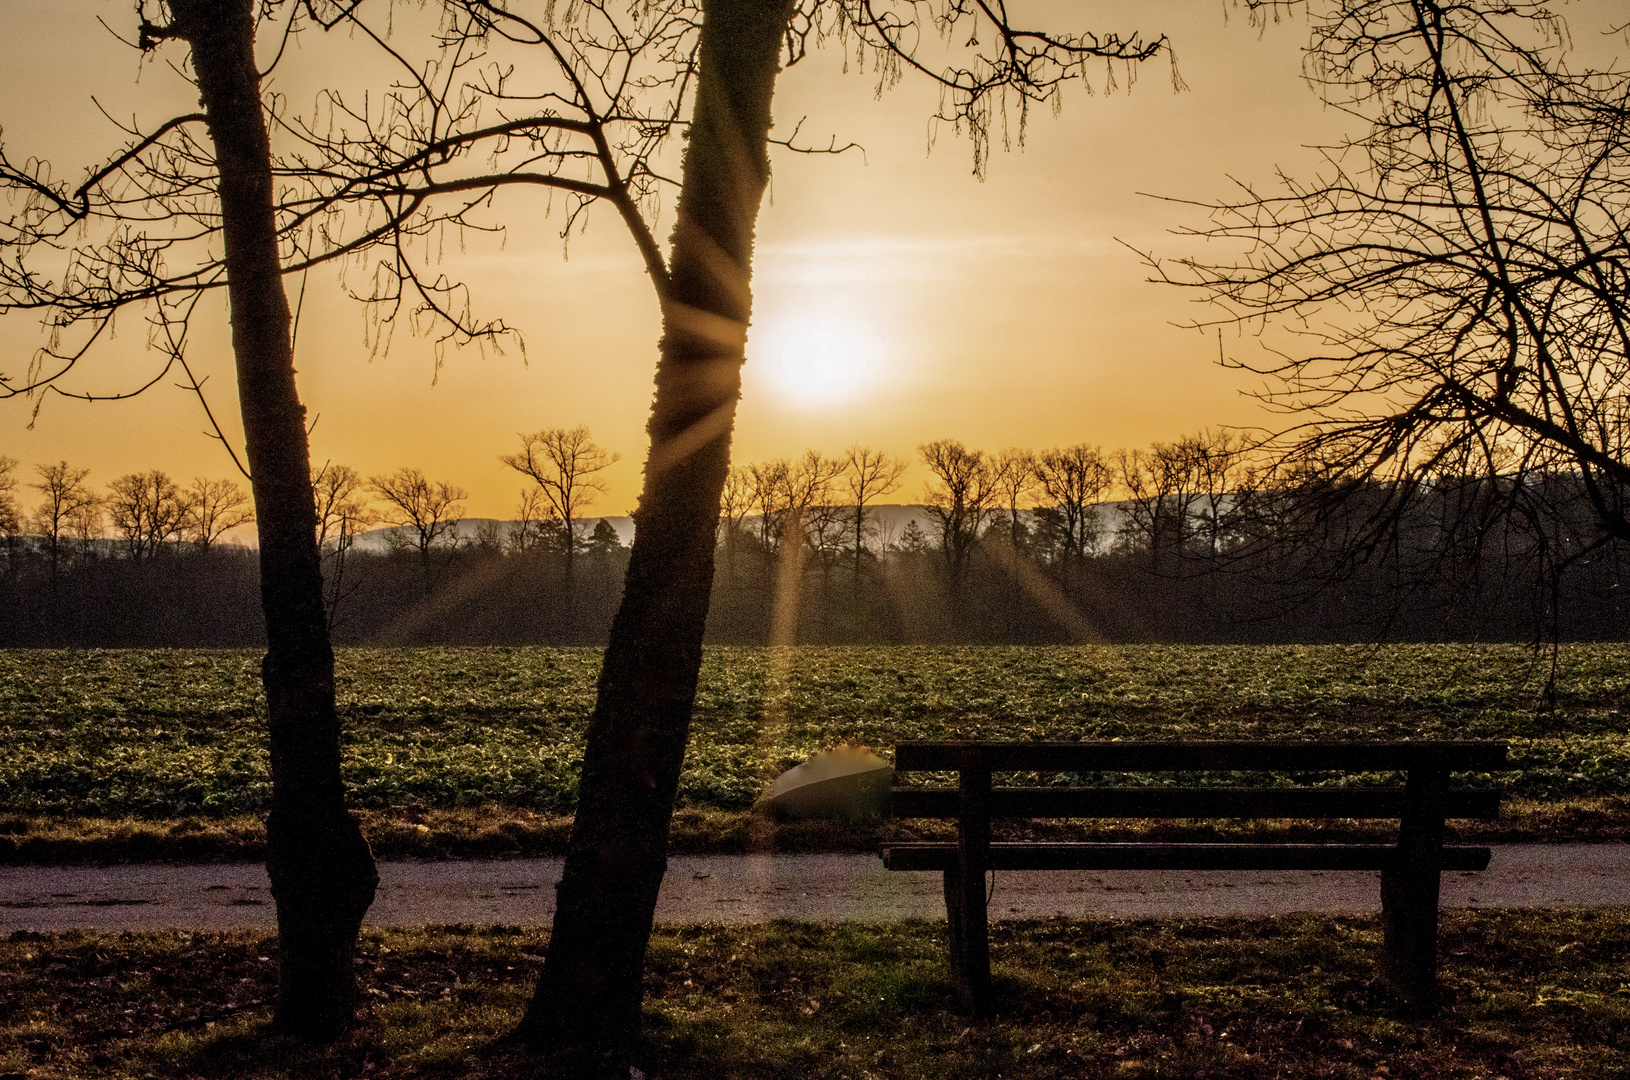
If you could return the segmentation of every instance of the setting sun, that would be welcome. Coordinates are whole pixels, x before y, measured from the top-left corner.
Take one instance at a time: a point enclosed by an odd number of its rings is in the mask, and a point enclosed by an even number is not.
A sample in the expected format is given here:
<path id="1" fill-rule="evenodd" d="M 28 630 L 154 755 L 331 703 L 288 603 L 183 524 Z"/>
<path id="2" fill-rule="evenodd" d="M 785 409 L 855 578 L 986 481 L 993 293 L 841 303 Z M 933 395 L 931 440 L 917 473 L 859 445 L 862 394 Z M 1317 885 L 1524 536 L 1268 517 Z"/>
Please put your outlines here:
<path id="1" fill-rule="evenodd" d="M 747 379 L 762 382 L 767 390 L 792 408 L 814 411 L 838 405 L 863 397 L 876 389 L 883 360 L 881 346 L 875 334 L 840 316 L 812 313 L 776 320 L 766 327 L 761 345 L 757 334 L 749 341 Z"/>

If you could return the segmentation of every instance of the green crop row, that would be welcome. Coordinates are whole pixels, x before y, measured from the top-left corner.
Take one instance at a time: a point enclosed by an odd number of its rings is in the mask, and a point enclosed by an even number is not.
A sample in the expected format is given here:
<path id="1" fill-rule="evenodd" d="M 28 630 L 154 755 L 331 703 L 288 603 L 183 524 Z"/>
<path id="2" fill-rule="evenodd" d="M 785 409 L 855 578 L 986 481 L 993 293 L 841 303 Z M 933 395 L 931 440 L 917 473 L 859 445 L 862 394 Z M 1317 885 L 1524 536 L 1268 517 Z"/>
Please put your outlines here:
<path id="1" fill-rule="evenodd" d="M 850 740 L 885 749 L 905 739 L 968 737 L 1009 739 L 1384 738 L 1508 738 L 1516 771 L 1501 778 L 1508 791 L 1537 799 L 1630 793 L 1630 645 L 1568 645 L 1553 659 L 1520 647 L 1435 645 L 1372 647 L 871 647 L 717 648 L 706 655 L 680 798 L 681 805 L 723 809 L 747 807 L 777 772 L 826 747 Z M 269 795 L 258 654 L 247 651 L 0 651 L 0 811 L 145 817 L 240 813 L 264 807 Z M 532 648 L 342 650 L 337 671 L 348 781 L 359 805 L 508 806 L 569 811 L 575 799 L 576 766 L 595 695 L 598 649 Z"/>

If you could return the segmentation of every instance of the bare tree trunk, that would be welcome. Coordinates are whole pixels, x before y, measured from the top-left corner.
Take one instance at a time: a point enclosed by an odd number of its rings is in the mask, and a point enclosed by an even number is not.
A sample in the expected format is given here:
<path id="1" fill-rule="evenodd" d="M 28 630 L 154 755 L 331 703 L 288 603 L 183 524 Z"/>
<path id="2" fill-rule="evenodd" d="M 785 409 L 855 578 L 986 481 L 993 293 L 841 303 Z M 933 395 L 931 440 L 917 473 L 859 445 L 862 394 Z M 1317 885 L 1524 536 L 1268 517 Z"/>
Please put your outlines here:
<path id="1" fill-rule="evenodd" d="M 234 356 L 259 536 L 262 601 L 269 646 L 262 668 L 268 706 L 273 792 L 267 827 L 268 869 L 280 927 L 280 977 L 275 1024 L 309 1039 L 330 1039 L 351 1023 L 358 994 L 352 961 L 360 922 L 374 895 L 377 875 L 369 847 L 344 804 L 333 659 L 325 615 L 305 415 L 295 386 L 289 305 L 283 288 L 274 215 L 270 150 L 254 53 L 254 0 L 170 0 L 173 26 L 149 29 L 188 41 L 217 161 Z"/>
<path id="2" fill-rule="evenodd" d="M 857 500 L 855 511 L 855 531 L 856 539 L 854 577 L 854 583 L 857 593 L 861 583 L 863 572 L 864 540 L 864 525 L 865 503 Z"/>
<path id="3" fill-rule="evenodd" d="M 561 621 L 569 640 L 577 640 L 582 628 L 580 606 L 577 602 L 578 585 L 576 575 L 575 556 L 576 540 L 572 516 L 563 514 L 564 556 L 562 582 L 563 617 Z"/>
<path id="4" fill-rule="evenodd" d="M 695 698 L 714 564 L 714 546 L 750 311 L 750 266 L 754 226 L 768 175 L 767 144 L 771 98 L 791 5 L 785 0 L 706 0 L 695 103 L 673 239 L 645 479 L 623 597 L 605 657 L 582 769 L 579 803 L 542 978 L 515 1037 L 624 1077 L 639 1027 L 644 956 L 666 861 L 667 836 Z"/>
<path id="5" fill-rule="evenodd" d="M 576 543 L 573 518 L 569 515 L 565 515 L 563 523 L 564 559 L 564 575 L 569 605 L 573 587 Z"/>

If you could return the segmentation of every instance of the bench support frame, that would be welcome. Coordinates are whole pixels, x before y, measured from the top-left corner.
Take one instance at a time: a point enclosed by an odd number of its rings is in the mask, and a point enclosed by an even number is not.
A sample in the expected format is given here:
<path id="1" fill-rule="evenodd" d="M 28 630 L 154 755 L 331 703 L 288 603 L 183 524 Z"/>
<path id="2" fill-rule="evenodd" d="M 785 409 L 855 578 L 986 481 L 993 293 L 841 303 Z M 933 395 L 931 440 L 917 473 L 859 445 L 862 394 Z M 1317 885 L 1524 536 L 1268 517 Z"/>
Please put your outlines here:
<path id="1" fill-rule="evenodd" d="M 1437 948 L 1441 872 L 1446 868 L 1482 869 L 1490 856 L 1487 848 L 1445 848 L 1446 817 L 1476 808 L 1474 816 L 1497 816 L 1498 797 L 1474 803 L 1478 793 L 1450 789 L 1450 768 L 1502 767 L 1507 752 L 1504 743 L 1426 744 L 1178 744 L 1178 750 L 1212 769 L 1389 767 L 1407 770 L 1401 814 L 1394 795 L 1379 790 L 1354 793 L 1399 817 L 1397 847 L 1373 845 L 1086 844 L 1000 845 L 1003 864 L 1023 868 L 1107 869 L 1128 864 L 1213 869 L 1240 868 L 1242 861 L 1265 869 L 1282 862 L 1311 868 L 1328 863 L 1343 868 L 1380 868 L 1383 938 L 1378 972 L 1408 1010 L 1425 1015 L 1437 1006 Z M 1063 744 L 919 743 L 898 746 L 896 771 L 956 769 L 960 779 L 955 794 L 957 833 L 954 857 L 949 845 L 903 845 L 891 869 L 927 869 L 944 847 L 943 880 L 953 981 L 962 1011 L 975 1018 L 988 1018 L 992 1007 L 986 877 L 992 866 L 993 770 L 1037 768 L 1041 753 L 1068 757 L 1076 770 L 1098 755 L 1125 757 L 1122 767 L 1162 770 L 1195 766 L 1158 760 L 1170 748 L 1155 744 Z M 919 804 L 928 816 L 950 816 L 936 788 L 914 803 L 902 799 L 902 809 Z M 1292 816 L 1296 803 L 1276 791 L 1245 793 L 1262 805 L 1283 801 L 1288 809 L 1277 816 Z M 1095 798 L 1095 789 L 1078 789 L 1065 798 Z"/>

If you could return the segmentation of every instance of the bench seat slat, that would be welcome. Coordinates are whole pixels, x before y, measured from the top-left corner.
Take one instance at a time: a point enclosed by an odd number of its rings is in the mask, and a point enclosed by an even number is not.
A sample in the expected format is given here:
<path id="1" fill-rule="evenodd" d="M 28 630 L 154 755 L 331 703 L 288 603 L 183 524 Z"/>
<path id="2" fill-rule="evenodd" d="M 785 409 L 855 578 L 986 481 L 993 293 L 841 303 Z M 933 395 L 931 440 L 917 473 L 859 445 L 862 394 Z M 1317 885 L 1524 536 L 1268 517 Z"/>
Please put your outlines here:
<path id="1" fill-rule="evenodd" d="M 1401 818 L 1406 808 L 1404 788 L 994 788 L 990 808 L 993 817 L 1054 818 Z M 960 811 L 959 793 L 955 788 L 904 787 L 891 790 L 889 814 L 898 818 L 957 818 Z M 1495 819 L 1499 817 L 1500 792 L 1481 789 L 1453 789 L 1447 797 L 1447 818 Z"/>
<path id="2" fill-rule="evenodd" d="M 1144 869 L 1173 870 L 1349 870 L 1378 871 L 1392 868 L 1398 864 L 1398 848 L 1387 844 L 1065 843 L 995 843 L 990 846 L 989 865 L 996 870 L 1121 870 Z M 942 871 L 955 865 L 957 845 L 941 843 L 892 844 L 882 850 L 887 870 Z M 1486 869 L 1492 853 L 1488 847 L 1446 846 L 1442 849 L 1442 871 L 1473 871 Z"/>
<path id="3" fill-rule="evenodd" d="M 1507 744 L 1499 739 L 1432 742 L 1289 741 L 1273 742 L 1229 741 L 1128 742 L 901 742 L 895 748 L 896 771 L 952 771 L 958 769 L 969 750 L 983 754 L 994 771 L 1304 771 L 1396 770 L 1422 766 L 1447 768 L 1453 771 L 1480 771 L 1506 768 Z"/>

